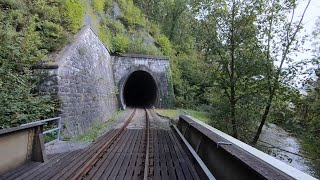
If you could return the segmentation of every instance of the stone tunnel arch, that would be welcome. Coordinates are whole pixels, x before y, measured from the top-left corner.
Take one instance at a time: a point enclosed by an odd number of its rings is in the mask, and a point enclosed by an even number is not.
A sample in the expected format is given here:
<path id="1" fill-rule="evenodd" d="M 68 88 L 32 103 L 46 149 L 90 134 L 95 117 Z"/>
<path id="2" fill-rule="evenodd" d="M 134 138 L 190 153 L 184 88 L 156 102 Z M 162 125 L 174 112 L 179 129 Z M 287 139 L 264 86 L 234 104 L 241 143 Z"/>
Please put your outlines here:
<path id="1" fill-rule="evenodd" d="M 124 109 L 127 107 L 141 107 L 139 108 L 157 106 L 159 103 L 160 92 L 159 87 L 159 82 L 156 77 L 153 73 L 148 67 L 144 66 L 133 67 L 124 77 L 122 77 L 119 83 L 119 97 L 122 108 Z"/>

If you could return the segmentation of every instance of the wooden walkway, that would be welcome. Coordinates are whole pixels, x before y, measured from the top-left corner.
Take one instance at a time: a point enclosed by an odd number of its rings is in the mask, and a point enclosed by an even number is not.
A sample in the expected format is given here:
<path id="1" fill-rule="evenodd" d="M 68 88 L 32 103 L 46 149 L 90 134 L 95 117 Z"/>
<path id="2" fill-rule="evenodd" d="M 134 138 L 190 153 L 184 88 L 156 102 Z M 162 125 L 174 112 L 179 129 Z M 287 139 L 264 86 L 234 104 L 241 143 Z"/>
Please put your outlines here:
<path id="1" fill-rule="evenodd" d="M 151 129 L 150 134 L 150 140 L 152 145 L 150 146 L 149 167 L 148 178 L 157 180 L 164 179 L 168 179 L 172 180 L 177 179 L 200 179 L 196 171 L 183 148 L 180 142 L 172 130 L 161 130 Z"/>
<path id="2" fill-rule="evenodd" d="M 107 150 L 103 156 L 82 179 L 143 179 L 144 173 L 144 165 L 146 150 L 146 131 L 143 129 L 125 129 Z M 150 129 L 150 138 L 148 179 L 199 179 L 198 175 L 182 145 L 172 130 Z M 97 141 L 87 148 L 67 153 L 50 156 L 48 161 L 44 163 L 29 163 L 19 168 L 0 177 L 0 179 L 34 180 L 59 179 L 69 179 L 96 153 L 103 143 L 115 133 L 115 129 L 100 137 Z"/>

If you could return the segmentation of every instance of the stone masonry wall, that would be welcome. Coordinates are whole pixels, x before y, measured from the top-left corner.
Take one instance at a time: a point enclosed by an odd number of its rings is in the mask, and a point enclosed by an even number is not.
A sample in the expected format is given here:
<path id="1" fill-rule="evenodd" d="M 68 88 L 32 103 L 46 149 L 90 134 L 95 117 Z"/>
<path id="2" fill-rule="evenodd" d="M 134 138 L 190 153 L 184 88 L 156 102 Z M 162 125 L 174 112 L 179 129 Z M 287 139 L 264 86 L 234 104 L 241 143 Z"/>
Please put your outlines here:
<path id="1" fill-rule="evenodd" d="M 155 105 L 162 108 L 168 106 L 167 100 L 170 96 L 169 93 L 174 93 L 169 91 L 169 68 L 170 68 L 169 61 L 168 57 L 159 57 L 140 55 L 125 55 L 123 56 L 113 56 L 113 65 L 114 77 L 115 83 L 118 88 L 119 93 L 121 93 L 121 89 L 124 84 L 125 79 L 133 72 L 139 70 L 149 70 L 149 72 L 154 78 L 157 82 L 159 87 L 160 97 L 158 104 Z"/>
<path id="2" fill-rule="evenodd" d="M 40 88 L 43 95 L 49 95 L 54 99 L 59 100 L 61 106 L 58 115 L 62 117 L 63 129 L 63 133 L 64 137 L 70 137 L 78 135 L 86 131 L 90 126 L 94 122 L 107 120 L 117 109 L 122 102 L 120 97 L 122 93 L 121 90 L 127 77 L 134 71 L 141 70 L 148 72 L 156 81 L 158 89 L 158 95 L 156 107 L 167 107 L 170 98 L 173 97 L 173 91 L 169 81 L 170 77 L 169 71 L 170 66 L 168 57 L 157 57 L 141 55 L 133 55 L 111 56 L 107 48 L 99 39 L 91 28 L 85 26 L 77 35 L 74 41 L 61 52 L 53 63 L 43 65 L 37 68 L 43 70 L 49 74 Z"/>
<path id="3" fill-rule="evenodd" d="M 61 103 L 61 109 L 59 114 L 62 118 L 63 122 L 63 132 L 64 136 L 74 136 L 82 133 L 88 129 L 93 122 L 102 121 L 107 120 L 117 110 L 118 104 L 116 96 L 116 90 L 114 83 L 111 61 L 111 57 L 107 49 L 90 28 L 86 27 L 78 34 L 75 40 L 70 46 L 65 48 L 61 55 L 57 59 L 54 63 L 57 67 L 57 69 L 50 69 L 49 72 L 50 76 L 46 83 L 43 86 L 54 95 L 58 97 Z"/>

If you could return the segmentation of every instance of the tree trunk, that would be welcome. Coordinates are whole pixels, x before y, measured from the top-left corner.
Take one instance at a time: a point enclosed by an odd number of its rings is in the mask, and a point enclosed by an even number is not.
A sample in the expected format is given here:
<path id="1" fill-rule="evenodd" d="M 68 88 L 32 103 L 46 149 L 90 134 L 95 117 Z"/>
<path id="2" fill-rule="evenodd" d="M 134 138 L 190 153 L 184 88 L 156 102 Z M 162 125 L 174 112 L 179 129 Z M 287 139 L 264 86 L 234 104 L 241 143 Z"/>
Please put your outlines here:
<path id="1" fill-rule="evenodd" d="M 272 99 L 269 99 L 268 105 L 266 107 L 264 113 L 262 117 L 262 119 L 260 123 L 259 127 L 256 133 L 254 138 L 253 139 L 251 144 L 253 145 L 257 145 L 256 144 L 259 139 L 260 135 L 262 131 L 262 129 L 265 123 L 269 113 L 271 107 Z"/>
<path id="2" fill-rule="evenodd" d="M 259 139 L 260 135 L 262 131 L 262 129 L 266 121 L 270 111 L 272 105 L 273 99 L 276 94 L 276 90 L 277 90 L 279 86 L 279 80 L 278 82 L 279 75 L 278 78 L 274 81 L 273 85 L 273 89 L 271 86 L 270 88 L 270 92 L 268 101 L 264 111 L 264 113 L 261 120 L 260 124 L 254 138 L 253 139 L 251 144 L 253 145 L 257 145 L 256 144 Z"/>
<path id="3" fill-rule="evenodd" d="M 236 93 L 235 70 L 235 43 L 234 30 L 235 6 L 235 2 L 233 2 L 232 10 L 232 14 L 230 36 L 231 49 L 230 50 L 231 57 L 230 68 L 230 112 L 233 132 L 233 136 L 234 138 L 238 138 L 237 126 L 236 119 L 236 112 L 235 114 L 236 108 Z"/>
<path id="4" fill-rule="evenodd" d="M 236 121 L 236 117 L 234 116 L 236 116 L 235 112 L 236 108 L 236 103 L 234 97 L 235 96 L 234 93 L 231 92 L 231 98 L 230 103 L 231 107 L 230 109 L 231 113 L 231 117 L 232 127 L 233 132 L 232 136 L 235 138 L 238 138 L 237 125 Z"/>

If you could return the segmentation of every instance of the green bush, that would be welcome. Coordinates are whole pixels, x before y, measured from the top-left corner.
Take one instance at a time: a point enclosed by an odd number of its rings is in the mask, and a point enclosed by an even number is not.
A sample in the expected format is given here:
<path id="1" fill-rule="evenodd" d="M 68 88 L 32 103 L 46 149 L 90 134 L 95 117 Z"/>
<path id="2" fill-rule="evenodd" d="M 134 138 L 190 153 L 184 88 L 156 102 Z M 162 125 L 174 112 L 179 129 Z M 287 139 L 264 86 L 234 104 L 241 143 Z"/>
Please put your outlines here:
<path id="1" fill-rule="evenodd" d="M 33 76 L 29 70 L 25 69 L 22 76 L 12 70 L 7 69 L 11 67 L 5 66 L 0 67 L 0 85 L 1 83 L 0 94 L 0 129 L 15 126 L 32 121 L 44 119 L 48 117 L 53 116 L 55 108 L 54 102 L 49 98 L 39 96 L 35 96 L 32 92 L 34 91 L 34 86 L 32 82 L 35 80 L 35 76 Z"/>
<path id="2" fill-rule="evenodd" d="M 129 43 L 130 43 L 130 40 L 128 36 L 124 34 L 118 34 L 114 37 L 113 42 L 113 51 L 116 53 L 123 53 L 127 52 Z"/>
<path id="3" fill-rule="evenodd" d="M 116 20 L 112 19 L 107 15 L 103 18 L 103 19 L 101 23 L 101 26 L 104 26 L 108 28 L 112 33 L 117 34 L 121 34 L 126 32 L 126 30 L 123 24 L 120 22 Z"/>
<path id="4" fill-rule="evenodd" d="M 13 9 L 18 9 L 24 7 L 25 5 L 23 1 L 9 0 L 1 0 L 0 3 L 2 6 L 3 7 L 7 7 Z"/>
<path id="5" fill-rule="evenodd" d="M 111 51 L 113 49 L 112 42 L 112 34 L 111 34 L 109 29 L 106 27 L 102 26 L 101 25 L 99 29 L 99 33 L 98 35 L 100 39 L 100 41 L 101 39 L 103 43 L 108 46 Z"/>
<path id="6" fill-rule="evenodd" d="M 157 37 L 157 42 L 160 48 L 160 49 L 163 53 L 165 55 L 169 56 L 171 52 L 172 46 L 170 41 L 165 35 L 161 35 Z"/>
<path id="7" fill-rule="evenodd" d="M 58 50 L 58 49 L 62 47 L 60 46 L 66 44 L 67 40 L 67 33 L 64 31 L 62 26 L 58 24 L 44 20 L 41 24 L 41 28 L 42 40 L 43 38 L 45 48 L 49 51 L 53 51 Z"/>
<path id="8" fill-rule="evenodd" d="M 158 55 L 162 55 L 161 51 L 154 45 L 147 45 L 143 43 L 143 39 L 139 38 L 138 38 L 135 40 L 130 42 L 129 46 L 128 47 L 128 53 L 135 54 L 140 54 L 153 55 L 157 56 Z"/>
<path id="9" fill-rule="evenodd" d="M 28 64 L 32 64 L 37 62 L 41 59 L 45 57 L 48 50 L 49 49 L 39 49 L 39 47 L 43 46 L 44 43 L 40 32 L 35 30 L 39 24 L 35 22 L 38 21 L 38 17 L 39 16 L 35 15 L 34 16 L 30 18 L 28 23 L 26 25 L 24 33 L 23 43 L 21 47 L 21 53 L 30 56 L 25 56 L 24 55 L 25 59 L 21 59 L 24 63 Z"/>
<path id="10" fill-rule="evenodd" d="M 111 7 L 112 3 L 112 0 L 105 0 L 105 9 L 109 9 L 107 8 Z"/>
<path id="11" fill-rule="evenodd" d="M 42 82 L 43 74 L 35 73 L 31 66 L 43 59 L 50 53 L 59 49 L 65 45 L 71 32 L 75 32 L 82 26 L 83 10 L 83 4 L 78 0 L 35 0 L 31 2 L 27 0 L 16 1 L 8 0 L 0 1 L 0 7 L 0 104 L 0 129 L 8 127 L 16 126 L 21 124 L 54 116 L 55 111 L 59 104 L 51 100 L 50 97 L 40 95 L 37 91 L 38 84 Z"/>
<path id="12" fill-rule="evenodd" d="M 99 13 L 100 14 L 102 14 L 104 11 L 105 4 L 105 0 L 93 0 L 91 3 L 91 4 L 95 11 Z"/>
<path id="13" fill-rule="evenodd" d="M 119 33 L 119 34 L 127 32 L 126 31 L 126 30 L 124 26 L 121 22 L 114 20 L 113 20 L 107 25 L 110 30 L 114 33 Z"/>
<path id="14" fill-rule="evenodd" d="M 67 23 L 68 27 L 67 25 L 68 30 L 74 33 L 78 31 L 78 30 L 82 25 L 83 21 L 84 9 L 84 4 L 79 0 L 66 0 L 64 7 L 64 13 L 63 11 L 64 18 Z"/>
<path id="15" fill-rule="evenodd" d="M 160 30 L 159 26 L 153 23 L 148 23 L 148 28 L 149 32 L 153 37 L 157 37 L 160 36 L 161 32 L 160 34 Z"/>
<path id="16" fill-rule="evenodd" d="M 64 10 L 63 8 L 64 6 L 65 1 L 57 0 L 53 0 L 52 2 L 44 0 L 36 0 L 31 3 L 32 4 L 27 3 L 28 8 L 30 8 L 29 11 L 32 14 L 38 15 L 39 19 L 48 21 L 59 24 L 65 24 L 61 22 L 63 21 L 62 14 Z"/>
<path id="17" fill-rule="evenodd" d="M 130 29 L 139 28 L 145 27 L 146 23 L 145 19 L 140 9 L 134 5 L 133 1 L 131 0 L 120 0 L 120 7 L 122 8 L 123 12 L 120 16 L 121 21 Z"/>

